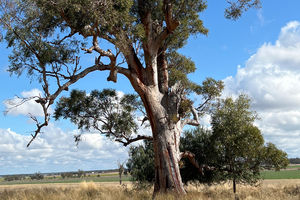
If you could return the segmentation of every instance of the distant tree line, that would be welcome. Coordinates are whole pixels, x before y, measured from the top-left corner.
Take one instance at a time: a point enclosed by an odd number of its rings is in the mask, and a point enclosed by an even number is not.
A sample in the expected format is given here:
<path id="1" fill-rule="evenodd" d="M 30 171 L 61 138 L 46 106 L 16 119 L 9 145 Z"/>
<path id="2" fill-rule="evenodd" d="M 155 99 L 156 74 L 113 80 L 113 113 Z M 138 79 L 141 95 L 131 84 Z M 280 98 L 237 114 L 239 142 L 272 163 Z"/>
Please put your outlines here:
<path id="1" fill-rule="evenodd" d="M 24 180 L 29 177 L 32 180 L 40 180 L 44 179 L 44 175 L 39 172 L 29 175 L 10 175 L 4 176 L 4 181 L 17 181 Z"/>
<path id="2" fill-rule="evenodd" d="M 86 176 L 86 172 L 82 170 L 79 169 L 77 172 L 65 172 L 60 174 L 63 179 L 68 178 L 76 177 L 79 178 L 84 177 Z"/>
<path id="3" fill-rule="evenodd" d="M 44 179 L 44 175 L 39 172 L 36 173 L 30 176 L 31 179 L 34 180 L 40 180 Z"/>
<path id="4" fill-rule="evenodd" d="M 4 181 L 14 181 L 23 180 L 27 177 L 23 175 L 6 175 L 8 176 L 4 176 Z"/>
<path id="5" fill-rule="evenodd" d="M 290 158 L 289 161 L 291 164 L 300 164 L 300 158 L 296 157 L 298 158 Z"/>

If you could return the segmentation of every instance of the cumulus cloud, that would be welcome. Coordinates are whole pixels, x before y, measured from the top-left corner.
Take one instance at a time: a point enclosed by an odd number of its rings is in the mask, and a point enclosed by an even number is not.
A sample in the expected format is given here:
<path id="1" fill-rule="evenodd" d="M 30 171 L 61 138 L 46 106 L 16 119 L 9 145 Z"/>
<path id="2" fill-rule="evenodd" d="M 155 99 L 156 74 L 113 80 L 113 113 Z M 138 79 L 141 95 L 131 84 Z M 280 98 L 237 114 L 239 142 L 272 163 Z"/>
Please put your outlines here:
<path id="1" fill-rule="evenodd" d="M 289 154 L 289 157 L 299 157 L 300 148 L 299 144 L 300 140 L 300 22 L 296 21 L 292 21 L 281 29 L 278 40 L 274 44 L 270 43 L 263 44 L 257 51 L 257 52 L 248 59 L 244 67 L 238 66 L 236 76 L 232 77 L 228 77 L 224 80 L 225 84 L 224 96 L 235 96 L 241 93 L 247 93 L 253 100 L 253 108 L 258 112 L 260 119 L 257 123 L 265 137 L 266 141 L 275 143 Z"/>
<path id="2" fill-rule="evenodd" d="M 12 115 L 26 115 L 30 114 L 34 116 L 43 116 L 43 111 L 41 105 L 35 102 L 36 98 L 42 96 L 42 92 L 37 89 L 33 89 L 29 91 L 24 91 L 22 92 L 20 97 L 15 97 L 11 99 L 4 101 L 4 104 L 7 111 L 8 111 L 7 114 Z"/>
<path id="3" fill-rule="evenodd" d="M 72 171 L 80 169 L 86 170 L 101 169 L 106 169 L 117 168 L 117 160 L 123 161 L 126 160 L 128 156 L 127 149 L 117 143 L 112 141 L 97 133 L 89 133 L 83 134 L 82 140 L 78 146 L 75 145 L 73 135 L 78 131 L 73 131 L 65 132 L 58 128 L 54 125 L 50 124 L 37 139 L 33 142 L 29 148 L 26 148 L 27 143 L 30 139 L 31 136 L 27 136 L 16 133 L 9 129 L 0 129 L 1 140 L 0 141 L 0 167 L 1 171 L 9 174 L 20 173 L 33 173 L 39 171 L 43 172 L 62 171 Z"/>

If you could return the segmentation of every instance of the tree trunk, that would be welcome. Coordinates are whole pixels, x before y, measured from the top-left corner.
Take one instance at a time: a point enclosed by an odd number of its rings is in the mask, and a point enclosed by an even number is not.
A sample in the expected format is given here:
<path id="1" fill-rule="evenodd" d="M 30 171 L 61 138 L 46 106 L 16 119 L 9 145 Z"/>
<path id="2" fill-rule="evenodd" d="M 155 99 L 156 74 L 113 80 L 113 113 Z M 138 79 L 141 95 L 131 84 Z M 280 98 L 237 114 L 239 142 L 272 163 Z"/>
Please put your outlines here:
<path id="1" fill-rule="evenodd" d="M 234 177 L 233 179 L 233 191 L 235 195 L 236 193 L 236 181 Z"/>
<path id="2" fill-rule="evenodd" d="M 180 153 L 179 148 L 180 138 L 180 134 L 182 130 L 181 122 L 178 113 L 179 104 L 181 100 L 179 95 L 176 91 L 168 90 L 167 83 L 168 81 L 166 72 L 164 75 L 166 80 L 159 79 L 158 73 L 163 73 L 163 71 L 167 69 L 166 62 L 163 57 L 158 60 L 160 67 L 158 71 L 157 55 L 153 52 L 158 51 L 154 49 L 148 49 L 143 51 L 148 53 L 148 57 L 145 70 L 140 72 L 138 70 L 136 77 L 143 81 L 138 81 L 132 76 L 130 80 L 136 92 L 138 93 L 142 100 L 151 126 L 153 139 L 153 145 L 155 157 L 155 181 L 153 197 L 154 197 L 159 193 L 164 193 L 171 192 L 179 194 L 184 194 L 186 193 L 184 189 L 179 169 Z M 160 87 L 163 82 L 167 85 Z M 165 67 L 161 69 L 163 65 Z"/>
<path id="3" fill-rule="evenodd" d="M 236 180 L 234 176 L 233 181 L 233 186 L 234 198 L 235 200 L 239 200 L 240 199 L 237 193 L 236 192 Z"/>
<path id="4" fill-rule="evenodd" d="M 174 192 L 180 194 L 184 194 L 186 193 L 184 189 L 182 181 L 178 163 L 179 163 L 179 153 L 176 146 L 176 142 L 178 142 L 174 136 L 174 135 L 179 133 L 173 131 L 169 131 L 164 129 L 161 129 L 158 134 L 154 139 L 153 144 L 155 156 L 155 175 L 154 196 L 158 193 Z"/>
<path id="5" fill-rule="evenodd" d="M 171 115 L 169 110 L 172 109 L 171 102 L 168 102 L 161 97 L 158 97 L 158 95 L 153 94 L 151 95 L 147 95 L 148 98 L 143 100 L 150 122 L 152 130 L 153 138 L 153 145 L 155 157 L 155 178 L 154 191 L 153 196 L 159 193 L 164 193 L 171 192 L 179 194 L 184 194 L 186 193 L 184 189 L 181 177 L 179 168 L 180 154 L 179 148 L 180 138 L 180 134 L 182 130 L 181 126 L 180 121 L 172 119 Z M 166 103 L 162 103 L 163 100 Z"/>

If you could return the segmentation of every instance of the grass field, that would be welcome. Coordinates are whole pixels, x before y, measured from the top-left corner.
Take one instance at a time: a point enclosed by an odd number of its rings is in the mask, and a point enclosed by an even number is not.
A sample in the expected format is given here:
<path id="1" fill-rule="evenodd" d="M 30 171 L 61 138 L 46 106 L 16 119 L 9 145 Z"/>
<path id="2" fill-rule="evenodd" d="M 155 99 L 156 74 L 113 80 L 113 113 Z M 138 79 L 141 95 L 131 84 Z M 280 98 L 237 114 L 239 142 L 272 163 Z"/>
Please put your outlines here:
<path id="1" fill-rule="evenodd" d="M 42 180 L 33 180 L 29 179 L 17 181 L 3 181 L 3 179 L 0 183 L 0 185 L 6 185 L 25 184 L 39 184 L 58 183 L 79 183 L 84 181 L 91 182 L 89 181 L 98 182 L 119 182 L 119 177 L 116 175 L 111 175 L 109 176 L 102 176 L 98 177 L 94 176 L 93 177 L 77 178 L 66 178 L 64 179 L 60 178 L 50 179 L 46 178 Z M 122 176 L 122 181 L 130 181 L 131 176 Z"/>
<path id="2" fill-rule="evenodd" d="M 3 200 L 80 200 L 148 200 L 152 199 L 152 194 L 153 188 L 146 190 L 135 190 L 129 182 L 121 186 L 116 183 L 106 183 L 82 182 L 84 183 L 58 184 L 26 185 L 22 185 L 0 186 L 0 199 Z M 294 182 L 294 180 L 290 180 L 279 184 L 274 184 L 276 181 L 272 180 L 274 183 L 270 182 L 267 184 L 262 183 L 258 187 L 238 185 L 237 188 L 237 195 L 240 200 L 300 200 L 300 182 Z M 179 197 L 171 195 L 172 194 L 157 196 L 157 200 L 231 200 L 236 198 L 232 192 L 232 184 L 221 184 L 223 185 L 207 186 L 201 185 L 196 187 L 194 186 L 190 186 L 186 187 L 187 195 Z"/>
<path id="3" fill-rule="evenodd" d="M 290 165 L 286 168 L 289 169 L 300 169 L 300 165 Z"/>
<path id="4" fill-rule="evenodd" d="M 0 180 L 0 185 L 5 185 L 26 184 L 38 184 L 59 183 L 79 183 L 85 181 L 89 182 L 92 181 L 97 183 L 98 182 L 119 182 L 119 178 L 117 173 L 108 173 L 106 174 L 101 174 L 101 176 L 100 177 L 91 175 L 92 176 L 81 178 L 67 178 L 63 179 L 60 177 L 46 177 L 42 180 L 32 180 L 28 178 L 24 180 L 14 181 L 4 181 L 2 177 Z M 300 170 L 292 168 L 288 169 L 290 170 L 272 171 L 263 171 L 261 172 L 263 180 L 264 179 L 300 179 Z M 130 175 L 125 176 L 123 174 L 122 178 L 122 181 L 130 181 L 131 177 Z"/>
<path id="5" fill-rule="evenodd" d="M 300 179 L 300 170 L 282 170 L 280 171 L 263 171 L 261 172 L 263 180 L 264 179 Z"/>

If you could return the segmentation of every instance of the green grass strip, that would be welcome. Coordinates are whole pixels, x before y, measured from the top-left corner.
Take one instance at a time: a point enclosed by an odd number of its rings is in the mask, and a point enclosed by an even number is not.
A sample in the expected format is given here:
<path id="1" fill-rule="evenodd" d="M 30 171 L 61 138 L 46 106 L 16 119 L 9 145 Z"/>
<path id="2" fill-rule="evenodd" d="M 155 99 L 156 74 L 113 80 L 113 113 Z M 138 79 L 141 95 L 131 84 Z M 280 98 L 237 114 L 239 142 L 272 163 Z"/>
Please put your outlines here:
<path id="1" fill-rule="evenodd" d="M 300 179 L 300 170 L 282 170 L 280 171 L 265 171 L 261 172 L 262 178 L 265 179 Z"/>

